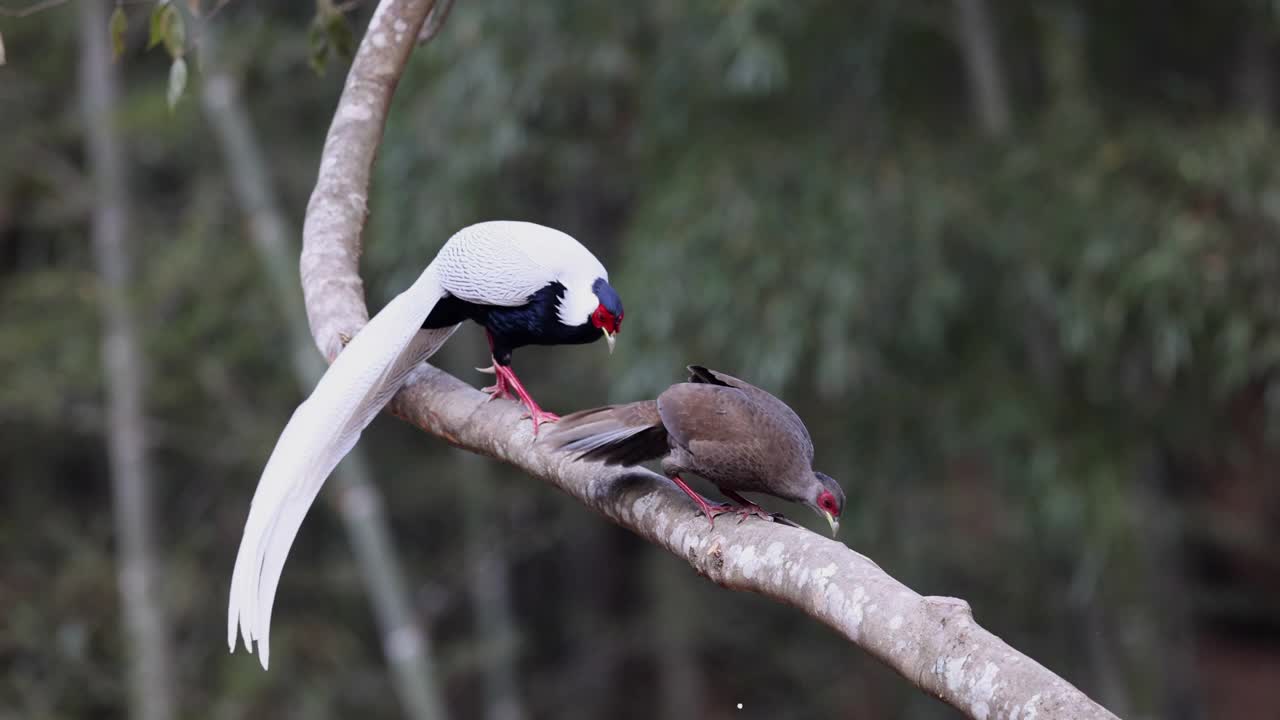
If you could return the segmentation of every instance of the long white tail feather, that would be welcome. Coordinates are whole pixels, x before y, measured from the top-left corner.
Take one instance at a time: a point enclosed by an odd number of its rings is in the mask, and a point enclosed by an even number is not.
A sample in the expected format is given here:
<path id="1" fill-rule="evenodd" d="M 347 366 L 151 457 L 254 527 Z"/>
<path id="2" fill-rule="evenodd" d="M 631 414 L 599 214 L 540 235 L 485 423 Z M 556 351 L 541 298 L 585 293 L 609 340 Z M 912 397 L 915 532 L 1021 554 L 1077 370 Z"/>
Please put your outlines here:
<path id="1" fill-rule="evenodd" d="M 314 502 L 323 481 L 304 489 L 298 488 L 299 494 L 290 498 L 268 533 L 261 573 L 262 583 L 258 604 L 261 609 L 261 636 L 258 643 L 260 658 L 265 668 L 269 660 L 269 632 L 276 591 L 285 560 L 307 511 Z M 362 432 L 399 389 L 410 372 L 442 345 L 458 326 L 437 330 L 419 330 L 377 384 L 375 394 L 362 401 L 358 411 L 354 412 L 340 435 L 341 447 L 335 448 L 335 455 L 340 461 L 354 447 Z M 324 474 L 325 478 L 332 471 L 331 467 Z"/>
<path id="2" fill-rule="evenodd" d="M 392 300 L 348 344 L 321 379 L 311 396 L 297 408 L 283 431 L 261 477 L 253 499 L 233 572 L 228 612 L 228 645 L 234 652 L 238 629 L 250 653 L 255 639 L 264 670 L 269 664 L 269 636 L 274 597 L 286 558 L 304 518 L 328 475 L 359 439 L 360 434 L 395 393 L 415 366 L 435 352 L 457 327 L 421 331 L 421 325 L 444 293 L 433 262 L 412 286 Z"/>

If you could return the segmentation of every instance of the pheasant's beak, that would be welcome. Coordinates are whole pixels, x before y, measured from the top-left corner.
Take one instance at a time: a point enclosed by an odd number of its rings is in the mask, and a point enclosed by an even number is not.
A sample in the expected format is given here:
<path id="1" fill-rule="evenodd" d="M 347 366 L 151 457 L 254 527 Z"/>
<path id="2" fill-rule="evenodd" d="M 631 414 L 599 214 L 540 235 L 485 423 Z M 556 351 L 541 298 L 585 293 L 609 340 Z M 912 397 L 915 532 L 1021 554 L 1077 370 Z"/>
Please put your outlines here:
<path id="1" fill-rule="evenodd" d="M 605 336 L 610 355 L 612 355 L 615 347 L 616 338 L 614 333 L 609 332 L 608 330 L 602 329 L 602 331 Z"/>
<path id="2" fill-rule="evenodd" d="M 831 512 L 823 510 L 823 513 L 829 524 L 832 532 L 832 536 L 835 537 L 838 533 L 840 523 L 838 519 L 833 516 Z"/>

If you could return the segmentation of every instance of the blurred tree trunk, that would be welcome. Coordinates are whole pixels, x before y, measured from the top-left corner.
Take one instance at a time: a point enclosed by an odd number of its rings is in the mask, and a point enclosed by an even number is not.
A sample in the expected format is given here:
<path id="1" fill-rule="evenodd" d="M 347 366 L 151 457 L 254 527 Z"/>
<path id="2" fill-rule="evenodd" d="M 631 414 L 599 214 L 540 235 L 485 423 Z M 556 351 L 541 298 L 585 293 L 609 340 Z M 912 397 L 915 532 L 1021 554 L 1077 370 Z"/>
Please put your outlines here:
<path id="1" fill-rule="evenodd" d="M 698 614 L 694 606 L 695 597 L 690 584 L 694 578 L 684 566 L 665 554 L 651 550 L 646 551 L 647 579 L 650 595 L 652 631 L 650 635 L 658 677 L 658 716 L 668 720 L 694 720 L 703 716 L 702 680 L 698 665 L 697 652 L 699 627 L 693 620 Z"/>
<path id="2" fill-rule="evenodd" d="M 1176 720 L 1197 720 L 1203 716 L 1199 694 L 1203 676 L 1197 673 L 1190 600 L 1192 589 L 1185 571 L 1185 559 L 1181 555 L 1181 537 L 1185 523 L 1185 509 L 1171 502 L 1168 493 L 1171 484 L 1169 475 L 1171 462 L 1165 451 L 1153 449 L 1137 479 L 1134 503 L 1141 528 L 1137 535 L 1142 541 L 1139 548 L 1145 571 L 1145 581 L 1158 632 L 1152 657 L 1157 659 L 1158 675 L 1163 681 L 1161 704 L 1157 709 L 1159 716 Z"/>
<path id="3" fill-rule="evenodd" d="M 311 342 L 304 308 L 298 290 L 300 283 L 296 262 L 297 252 L 288 239 L 297 235 L 290 231 L 277 201 L 264 157 L 231 75 L 216 59 L 211 32 L 207 27 L 202 42 L 204 77 L 202 97 L 206 113 L 225 159 L 228 179 L 248 223 L 249 236 L 263 264 L 287 327 L 291 359 L 300 389 L 305 394 L 316 385 L 325 367 Z M 329 494 L 344 524 L 374 608 L 387 660 L 393 673 L 393 683 L 406 715 L 417 720 L 435 720 L 446 717 L 428 634 L 415 617 L 383 509 L 382 495 L 371 481 L 366 457 L 358 446 L 337 466 L 333 480 L 337 489 Z"/>
<path id="4" fill-rule="evenodd" d="M 1263 21 L 1249 23 L 1245 29 L 1241 40 L 1234 84 L 1237 101 L 1243 111 L 1265 122 L 1269 122 L 1274 108 L 1274 88 L 1276 79 L 1271 56 L 1270 27 Z"/>
<path id="5" fill-rule="evenodd" d="M 146 374 L 137 323 L 129 298 L 133 282 L 129 246 L 129 202 L 125 159 L 116 119 L 119 94 L 118 70 L 108 50 L 107 12 L 105 0 L 84 0 L 81 4 L 81 86 L 88 157 L 94 191 L 91 235 L 98 273 L 102 327 L 102 356 L 108 416 L 107 437 L 117 543 L 118 581 L 129 657 L 130 713 L 141 720 L 166 720 L 174 715 L 172 663 L 164 604 L 157 587 L 158 566 L 151 502 L 151 474 L 146 451 L 144 404 Z"/>
<path id="6" fill-rule="evenodd" d="M 1070 588 L 1066 595 L 1066 610 L 1071 618 L 1071 637 L 1082 645 L 1083 655 L 1092 677 L 1092 693 L 1121 718 L 1130 716 L 1133 705 L 1124 667 L 1117 656 L 1115 639 L 1118 634 L 1114 630 L 1107 608 L 1099 590 L 1102 573 L 1108 559 L 1108 548 L 1100 543 L 1093 543 L 1082 548 Z"/>
<path id="7" fill-rule="evenodd" d="M 1042 63 L 1049 96 L 1050 116 L 1056 122 L 1066 125 L 1090 121 L 1094 113 L 1089 92 L 1086 35 L 1086 19 L 1080 8 L 1070 4 L 1040 4 L 1035 6 L 1041 44 Z"/>
<path id="8" fill-rule="evenodd" d="M 1170 542 L 1181 586 L 1174 607 L 1185 619 L 1178 627 L 1187 650 L 1185 676 L 1196 679 L 1205 718 L 1257 718 L 1259 708 L 1275 708 L 1280 676 L 1280 566 L 1280 483 L 1280 447 L 1274 439 L 1273 381 L 1259 379 L 1228 401 L 1224 412 L 1234 437 L 1230 445 L 1210 451 L 1178 448 L 1166 459 L 1161 499 L 1177 513 Z M 1169 612 L 1168 594 L 1161 593 L 1153 604 Z M 1170 702 L 1181 702 L 1184 692 L 1170 696 Z"/>
<path id="9" fill-rule="evenodd" d="M 610 701 L 616 696 L 612 690 L 622 639 L 619 635 L 624 624 L 611 604 L 612 585 L 613 549 L 610 545 L 610 530 L 595 516 L 574 511 L 565 521 L 567 528 L 563 553 L 566 566 L 566 586 L 562 593 L 570 644 L 569 666 L 565 675 L 569 686 L 564 694 L 575 700 L 564 707 L 563 717 L 572 720 L 589 720 L 613 716 L 615 708 Z"/>
<path id="10" fill-rule="evenodd" d="M 483 674 L 485 720 L 524 720 L 527 716 L 519 689 L 516 661 L 519 638 L 510 599 L 509 569 L 505 543 L 506 505 L 494 492 L 489 462 L 469 452 L 461 452 L 458 459 L 460 484 L 465 494 L 466 572 L 475 630 L 482 646 L 486 648 Z"/>
<path id="11" fill-rule="evenodd" d="M 957 31 L 964 58 L 971 95 L 971 102 L 976 121 L 985 136 L 994 139 L 1005 137 L 1010 130 L 1011 116 L 1007 87 L 1000 62 L 995 32 L 986 0 L 954 0 Z"/>

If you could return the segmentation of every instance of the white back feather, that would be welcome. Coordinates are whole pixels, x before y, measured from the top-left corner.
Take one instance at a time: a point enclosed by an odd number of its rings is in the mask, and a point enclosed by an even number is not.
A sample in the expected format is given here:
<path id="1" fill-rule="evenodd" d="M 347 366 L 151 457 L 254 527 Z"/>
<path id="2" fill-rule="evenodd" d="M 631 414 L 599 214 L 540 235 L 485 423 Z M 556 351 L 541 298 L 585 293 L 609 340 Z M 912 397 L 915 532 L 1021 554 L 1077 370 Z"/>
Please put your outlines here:
<path id="1" fill-rule="evenodd" d="M 287 423 L 269 459 L 255 491 L 232 576 L 228 612 L 228 645 L 234 651 L 238 633 L 251 653 L 255 639 L 264 670 L 269 664 L 270 624 L 275 595 L 285 561 L 302 522 L 328 475 L 359 439 L 360 434 L 397 391 L 413 368 L 434 353 L 458 327 L 422 331 L 421 327 L 439 299 L 447 292 L 469 301 L 488 305 L 517 306 L 551 282 L 560 281 L 567 289 L 561 311 L 584 291 L 593 297 L 590 287 L 596 278 L 608 278 L 603 267 L 590 252 L 565 233 L 531 223 L 500 221 L 477 224 L 456 232 L 413 285 L 391 301 L 349 343 Z M 583 322 L 595 306 L 595 301 L 575 323 Z"/>
<path id="2" fill-rule="evenodd" d="M 570 235 L 554 229 L 532 223 L 515 221 L 491 221 L 469 226 L 455 234 L 437 256 L 442 284 L 448 292 L 465 300 L 503 306 L 521 306 L 536 292 L 552 282 L 560 282 L 566 289 L 559 308 L 559 319 L 568 326 L 585 323 L 599 303 L 591 287 L 596 279 L 608 279 L 607 271 L 595 256 Z"/>

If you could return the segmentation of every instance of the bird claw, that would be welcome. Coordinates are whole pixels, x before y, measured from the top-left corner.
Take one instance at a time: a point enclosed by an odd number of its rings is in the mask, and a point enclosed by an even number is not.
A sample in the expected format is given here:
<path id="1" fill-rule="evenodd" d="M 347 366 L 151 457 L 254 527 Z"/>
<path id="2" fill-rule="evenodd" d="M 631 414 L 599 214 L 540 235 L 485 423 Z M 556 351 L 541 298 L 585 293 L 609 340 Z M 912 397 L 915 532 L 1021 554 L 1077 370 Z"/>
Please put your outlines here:
<path id="1" fill-rule="evenodd" d="M 488 401 L 499 399 L 513 399 L 523 403 L 528 410 L 521 418 L 527 418 L 532 420 L 534 437 L 537 437 L 539 426 L 544 423 L 556 422 L 560 419 L 559 415 L 542 410 L 523 388 L 514 374 L 509 368 L 497 366 L 496 361 L 487 368 L 475 368 L 478 372 L 496 375 L 496 380 L 494 385 L 482 389 L 489 394 Z"/>
<path id="2" fill-rule="evenodd" d="M 553 413 L 544 411 L 536 407 L 522 415 L 522 419 L 531 419 L 533 426 L 533 433 L 536 438 L 538 432 L 539 426 L 544 423 L 553 423 L 560 420 L 560 416 Z"/>
<path id="3" fill-rule="evenodd" d="M 489 396 L 486 400 L 487 403 L 497 399 L 510 399 L 510 395 L 506 387 L 500 384 L 493 385 L 482 388 L 482 391 L 488 393 Z"/>
<path id="4" fill-rule="evenodd" d="M 485 402 L 490 402 L 496 399 L 511 399 L 511 389 L 504 375 L 497 372 L 495 365 L 491 365 L 487 368 L 476 368 L 477 371 L 488 374 L 492 374 L 496 376 L 495 381 L 493 385 L 482 388 L 482 391 L 490 394 Z"/>
<path id="5" fill-rule="evenodd" d="M 742 524 L 748 517 L 755 517 L 763 520 L 774 521 L 782 517 L 781 514 L 769 513 L 759 506 L 753 504 L 748 506 L 729 504 L 720 504 L 708 505 L 707 510 L 710 512 L 704 512 L 702 508 L 696 509 L 695 513 L 707 516 L 713 529 L 715 518 L 725 514 L 736 514 L 738 518 L 738 524 Z"/>

